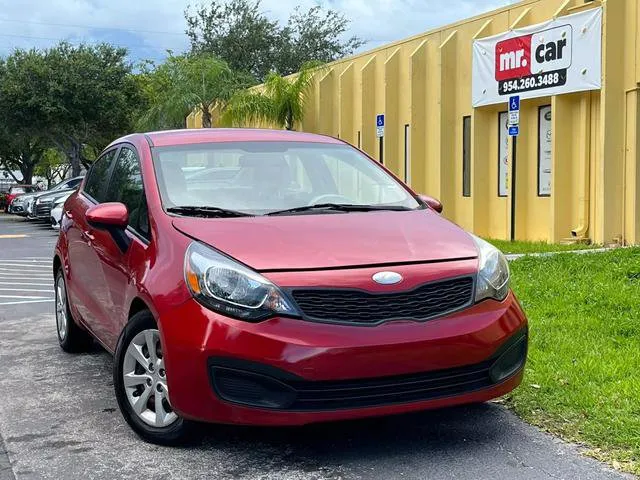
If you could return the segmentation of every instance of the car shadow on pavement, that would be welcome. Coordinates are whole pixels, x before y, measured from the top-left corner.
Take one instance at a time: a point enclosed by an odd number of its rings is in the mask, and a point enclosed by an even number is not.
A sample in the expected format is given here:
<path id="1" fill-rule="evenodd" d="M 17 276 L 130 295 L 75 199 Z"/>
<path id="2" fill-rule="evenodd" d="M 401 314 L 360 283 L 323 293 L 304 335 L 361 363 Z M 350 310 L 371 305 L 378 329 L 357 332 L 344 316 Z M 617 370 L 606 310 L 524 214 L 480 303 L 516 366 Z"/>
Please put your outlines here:
<path id="1" fill-rule="evenodd" d="M 457 451 L 465 450 L 467 455 L 472 444 L 482 445 L 490 438 L 504 436 L 505 415 L 512 416 L 505 409 L 493 404 L 487 403 L 407 414 L 360 420 L 336 422 L 296 427 L 254 427 L 200 424 L 197 428 L 197 436 L 202 443 L 201 448 L 245 451 L 250 450 L 256 455 L 265 459 L 272 467 L 291 468 L 314 471 L 322 465 L 333 466 L 354 463 L 374 464 L 393 458 L 401 458 L 406 455 L 408 462 L 419 450 L 429 457 L 440 455 L 455 460 Z"/>

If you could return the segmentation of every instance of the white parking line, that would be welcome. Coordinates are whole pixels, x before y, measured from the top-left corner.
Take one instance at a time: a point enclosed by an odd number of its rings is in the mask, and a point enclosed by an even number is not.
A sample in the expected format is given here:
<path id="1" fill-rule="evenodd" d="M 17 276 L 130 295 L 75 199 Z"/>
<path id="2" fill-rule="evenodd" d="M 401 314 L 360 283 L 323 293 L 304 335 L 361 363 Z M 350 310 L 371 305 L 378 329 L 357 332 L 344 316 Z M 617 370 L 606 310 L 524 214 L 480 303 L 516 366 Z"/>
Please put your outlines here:
<path id="1" fill-rule="evenodd" d="M 51 262 L 52 260 L 52 256 L 50 257 L 22 257 L 18 260 L 19 259 L 5 258 L 0 258 L 0 261 L 6 261 L 27 262 L 43 262 L 47 261 Z"/>
<path id="2" fill-rule="evenodd" d="M 39 267 L 29 266 L 19 267 L 3 268 L 3 266 L 0 266 L 0 272 L 5 273 L 29 273 L 40 274 L 47 273 L 48 267 Z"/>
<path id="3" fill-rule="evenodd" d="M 35 300 L 40 299 L 51 299 L 51 297 L 39 296 L 30 296 L 10 295 L 0 295 L 0 298 L 17 299 L 31 299 Z"/>
<path id="4" fill-rule="evenodd" d="M 44 273 L 22 273 L 4 272 L 0 272 L 0 277 L 25 277 L 41 279 L 42 278 L 49 278 L 52 276 L 51 275 Z"/>
<path id="5" fill-rule="evenodd" d="M 0 259 L 0 263 L 25 265 L 42 265 L 51 264 L 52 262 L 50 259 L 49 261 L 43 260 L 32 260 L 12 259 Z"/>
<path id="6" fill-rule="evenodd" d="M 19 289 L 5 288 L 0 286 L 0 292 L 7 292 L 11 291 L 22 292 L 45 292 L 52 293 L 54 289 Z"/>
<path id="7" fill-rule="evenodd" d="M 52 258 L 50 257 L 22 257 L 18 258 L 0 258 L 0 261 L 16 262 L 27 263 L 51 262 Z"/>
<path id="8" fill-rule="evenodd" d="M 36 263 L 7 263 L 0 261 L 0 268 L 9 267 L 29 268 L 34 269 L 46 269 L 51 268 L 51 266 L 46 264 Z"/>
<path id="9" fill-rule="evenodd" d="M 46 303 L 50 302 L 54 300 L 53 298 L 48 298 L 50 299 L 34 300 L 19 301 L 11 302 L 0 302 L 0 306 L 13 305 L 29 304 L 34 303 Z"/>

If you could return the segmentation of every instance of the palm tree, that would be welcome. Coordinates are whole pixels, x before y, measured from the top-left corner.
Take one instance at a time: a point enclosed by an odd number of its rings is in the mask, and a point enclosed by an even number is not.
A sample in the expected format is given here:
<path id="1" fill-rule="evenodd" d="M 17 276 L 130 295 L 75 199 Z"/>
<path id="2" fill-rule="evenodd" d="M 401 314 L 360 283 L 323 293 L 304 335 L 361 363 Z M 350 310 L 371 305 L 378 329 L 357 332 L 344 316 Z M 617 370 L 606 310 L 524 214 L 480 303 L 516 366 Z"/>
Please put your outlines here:
<path id="1" fill-rule="evenodd" d="M 216 107 L 222 107 L 238 90 L 246 88 L 251 85 L 247 76 L 235 74 L 224 61 L 208 55 L 170 55 L 166 62 L 151 70 L 143 73 L 141 80 L 143 94 L 146 98 L 148 107 L 143 111 L 138 123 L 140 128 L 164 128 L 183 124 L 188 114 L 195 110 L 202 114 L 202 127 L 207 128 L 212 126 L 212 110 Z"/>
<path id="2" fill-rule="evenodd" d="M 309 63 L 304 65 L 298 74 L 290 77 L 284 77 L 276 73 L 269 74 L 261 87 L 235 94 L 228 103 L 221 119 L 222 124 L 234 126 L 245 126 L 249 124 L 265 123 L 289 130 L 294 130 L 296 125 L 302 121 L 306 102 L 315 75 L 318 71 L 319 63 Z"/>

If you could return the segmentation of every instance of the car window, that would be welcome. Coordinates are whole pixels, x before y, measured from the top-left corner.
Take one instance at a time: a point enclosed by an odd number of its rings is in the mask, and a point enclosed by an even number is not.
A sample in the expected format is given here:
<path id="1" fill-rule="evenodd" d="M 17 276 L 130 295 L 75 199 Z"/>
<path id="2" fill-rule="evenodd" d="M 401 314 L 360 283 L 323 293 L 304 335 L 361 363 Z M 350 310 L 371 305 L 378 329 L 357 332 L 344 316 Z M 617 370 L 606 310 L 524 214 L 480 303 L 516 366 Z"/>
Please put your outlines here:
<path id="1" fill-rule="evenodd" d="M 60 183 L 49 189 L 49 191 L 56 191 L 74 188 L 79 184 L 80 179 L 70 179 L 72 180 L 67 180 Z"/>
<path id="2" fill-rule="evenodd" d="M 25 188 L 23 187 L 11 187 L 10 192 L 11 194 L 24 193 L 25 193 Z"/>
<path id="3" fill-rule="evenodd" d="M 138 157 L 132 149 L 127 147 L 122 147 L 112 174 L 110 183 L 106 193 L 105 201 L 112 202 L 121 202 L 127 207 L 129 214 L 129 226 L 144 236 L 148 235 L 149 230 L 148 225 L 148 217 L 146 205 L 146 201 L 144 201 L 143 186 Z"/>
<path id="4" fill-rule="evenodd" d="M 74 178 L 76 179 L 69 180 L 66 185 L 65 188 L 75 188 L 81 183 L 82 179 L 83 178 Z"/>
<path id="5" fill-rule="evenodd" d="M 351 146 L 314 143 L 291 142 L 222 142 L 211 144 L 187 145 L 154 148 L 154 166 L 163 204 L 167 208 L 179 206 L 213 207 L 238 211 L 250 214 L 266 214 L 284 209 L 299 208 L 321 203 L 353 204 L 377 207 L 386 206 L 410 209 L 419 208 L 419 204 L 403 186 L 376 163 Z"/>
<path id="6" fill-rule="evenodd" d="M 346 156 L 338 156 L 323 154 L 322 158 L 331 175 L 336 187 L 337 194 L 343 196 L 354 199 L 357 203 L 378 204 L 392 204 L 396 202 L 400 202 L 405 198 L 406 193 L 388 182 L 385 178 L 379 175 L 380 170 L 359 168 L 350 161 L 350 157 Z"/>
<path id="7" fill-rule="evenodd" d="M 87 181 L 84 188 L 84 192 L 99 203 L 104 202 L 105 188 L 108 182 L 108 177 L 117 149 L 117 148 L 106 153 L 95 162 L 94 163 L 89 171 Z"/>

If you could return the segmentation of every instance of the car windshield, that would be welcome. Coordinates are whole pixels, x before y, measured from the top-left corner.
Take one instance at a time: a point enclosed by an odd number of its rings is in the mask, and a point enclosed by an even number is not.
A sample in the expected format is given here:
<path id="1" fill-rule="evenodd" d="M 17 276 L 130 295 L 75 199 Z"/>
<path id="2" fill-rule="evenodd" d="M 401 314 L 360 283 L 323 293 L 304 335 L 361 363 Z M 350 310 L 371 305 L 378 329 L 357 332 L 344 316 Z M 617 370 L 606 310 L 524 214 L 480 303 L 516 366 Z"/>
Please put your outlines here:
<path id="1" fill-rule="evenodd" d="M 324 211 L 313 206 L 348 205 L 356 209 L 333 209 L 335 213 L 366 210 L 363 206 L 376 210 L 382 209 L 405 210 L 420 208 L 420 204 L 401 184 L 356 149 L 347 145 L 293 142 L 223 142 L 199 145 L 186 145 L 154 148 L 154 165 L 164 207 L 175 213 L 186 214 L 195 212 L 199 214 L 217 213 L 193 207 L 203 207 L 228 210 L 227 214 L 239 213 L 255 215 L 263 215 L 278 212 L 294 214 Z"/>
<path id="2" fill-rule="evenodd" d="M 11 187 L 10 192 L 10 194 L 22 194 L 26 192 L 26 187 L 25 187 L 19 186 L 21 187 Z"/>

